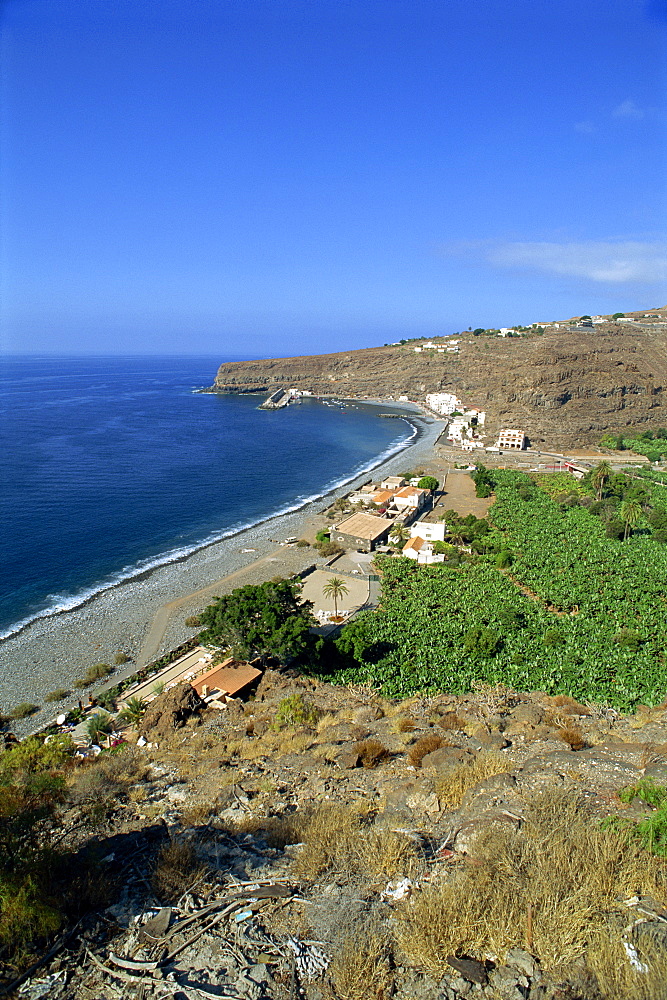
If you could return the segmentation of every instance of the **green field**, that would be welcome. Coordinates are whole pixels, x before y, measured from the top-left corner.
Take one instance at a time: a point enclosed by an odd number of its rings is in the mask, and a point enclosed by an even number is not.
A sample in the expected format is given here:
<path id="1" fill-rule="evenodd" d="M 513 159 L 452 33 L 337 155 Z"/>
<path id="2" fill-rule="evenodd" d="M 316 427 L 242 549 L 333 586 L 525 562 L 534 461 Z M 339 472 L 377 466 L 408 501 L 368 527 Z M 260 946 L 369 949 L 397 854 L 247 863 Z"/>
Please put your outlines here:
<path id="1" fill-rule="evenodd" d="M 522 473 L 494 472 L 495 501 L 488 515 L 494 530 L 485 538 L 496 550 L 487 554 L 470 553 L 459 566 L 418 566 L 408 559 L 377 558 L 383 582 L 381 607 L 344 628 L 338 645 L 348 664 L 330 678 L 340 682 L 372 681 L 391 697 L 437 691 L 466 692 L 477 682 L 503 683 L 519 689 L 568 694 L 580 700 L 601 702 L 627 711 L 639 703 L 658 704 L 667 696 L 667 549 L 650 524 L 667 506 L 667 490 L 646 480 L 641 486 L 626 477 L 611 476 L 601 503 L 595 503 L 593 487 L 578 484 L 566 475 L 549 477 L 539 485 Z M 642 505 L 642 513 L 626 542 L 607 535 L 607 525 L 617 519 L 621 501 L 629 498 Z M 504 569 L 497 568 L 497 552 L 511 552 L 511 564 Z"/>

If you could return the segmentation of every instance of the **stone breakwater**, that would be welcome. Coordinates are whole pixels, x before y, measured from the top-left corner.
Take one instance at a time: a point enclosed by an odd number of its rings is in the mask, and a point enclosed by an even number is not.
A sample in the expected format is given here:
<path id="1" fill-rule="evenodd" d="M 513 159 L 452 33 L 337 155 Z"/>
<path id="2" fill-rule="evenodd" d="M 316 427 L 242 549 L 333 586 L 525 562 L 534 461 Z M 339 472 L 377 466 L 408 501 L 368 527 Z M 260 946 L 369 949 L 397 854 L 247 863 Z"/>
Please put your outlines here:
<path id="1" fill-rule="evenodd" d="M 26 702 L 41 705 L 46 694 L 58 688 L 72 690 L 74 681 L 94 662 L 113 663 L 115 653 L 124 652 L 135 658 L 157 612 L 164 604 L 211 585 L 273 553 L 277 543 L 288 537 L 301 535 L 305 519 L 324 509 L 334 497 L 367 480 L 370 474 L 364 473 L 346 485 L 292 513 L 269 519 L 240 533 L 196 551 L 181 561 L 168 564 L 103 592 L 76 609 L 36 621 L 0 644 L 0 710 L 6 713 L 19 703 Z M 373 470 L 373 475 L 390 475 L 429 459 L 443 424 L 424 422 L 414 409 L 406 408 L 405 413 L 420 430 L 414 443 Z M 237 583 L 258 583 L 282 573 L 299 571 L 298 559 L 305 565 L 313 561 L 312 550 L 298 550 L 287 558 L 280 550 L 275 563 L 267 562 Z M 193 634 L 184 624 L 184 619 L 198 609 L 194 606 L 175 618 L 166 632 L 160 653 L 174 647 Z M 45 725 L 57 712 L 59 705 L 48 705 L 31 718 L 12 727 L 19 736 Z M 117 672 L 119 676 L 127 675 L 133 668 L 131 664 Z"/>

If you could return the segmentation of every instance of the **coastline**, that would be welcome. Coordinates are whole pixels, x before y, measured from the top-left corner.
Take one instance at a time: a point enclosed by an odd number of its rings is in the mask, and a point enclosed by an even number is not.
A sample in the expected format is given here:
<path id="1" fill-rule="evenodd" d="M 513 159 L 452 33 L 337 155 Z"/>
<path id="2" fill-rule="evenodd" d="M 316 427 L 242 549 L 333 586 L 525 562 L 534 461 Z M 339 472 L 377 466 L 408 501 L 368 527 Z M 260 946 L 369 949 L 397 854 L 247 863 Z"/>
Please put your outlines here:
<path id="1" fill-rule="evenodd" d="M 283 572 L 298 571 L 297 560 L 285 553 L 299 553 L 302 568 L 314 562 L 312 550 L 276 549 L 276 541 L 291 536 L 301 536 L 306 520 L 329 506 L 333 499 L 374 475 L 389 475 L 430 456 L 443 425 L 414 406 L 391 401 L 354 399 L 349 402 L 392 409 L 416 429 L 404 447 L 367 468 L 315 498 L 305 500 L 298 508 L 273 515 L 258 523 L 197 547 L 194 551 L 157 566 L 143 570 L 88 597 L 71 610 L 62 610 L 34 620 L 0 642 L 0 706 L 5 713 L 22 701 L 43 705 L 44 695 L 57 688 L 72 689 L 73 681 L 93 662 L 112 662 L 116 653 L 125 652 L 136 658 L 160 609 L 169 604 L 187 605 L 188 599 L 203 590 L 224 590 L 225 579 L 246 569 L 253 578 L 241 582 L 258 582 Z M 156 656 L 192 635 L 182 621 L 194 610 L 178 615 L 178 621 L 170 620 Z M 40 712 L 12 726 L 18 734 L 34 730 L 51 719 L 58 709 L 57 703 L 44 706 Z M 118 677 L 132 673 L 136 667 L 133 662 L 115 672 Z M 70 704 L 77 699 L 70 696 L 64 704 Z"/>

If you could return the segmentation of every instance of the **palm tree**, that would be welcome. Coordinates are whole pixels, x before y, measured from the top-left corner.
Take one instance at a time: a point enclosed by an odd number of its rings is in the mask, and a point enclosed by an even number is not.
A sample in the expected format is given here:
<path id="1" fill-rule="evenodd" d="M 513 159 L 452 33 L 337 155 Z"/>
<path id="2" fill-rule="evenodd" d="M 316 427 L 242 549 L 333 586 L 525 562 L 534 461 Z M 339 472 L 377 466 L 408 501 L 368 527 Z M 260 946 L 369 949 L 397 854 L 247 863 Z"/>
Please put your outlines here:
<path id="1" fill-rule="evenodd" d="M 88 721 L 85 728 L 87 734 L 93 742 L 97 742 L 100 738 L 109 734 L 112 729 L 112 717 L 107 712 L 94 714 Z"/>
<path id="2" fill-rule="evenodd" d="M 349 589 L 339 577 L 331 577 L 323 587 L 323 595 L 332 598 L 334 602 L 334 613 L 337 618 L 338 616 L 337 605 L 339 599 L 346 594 L 347 594 Z"/>
<path id="3" fill-rule="evenodd" d="M 121 721 L 135 725 L 142 719 L 146 706 L 143 699 L 136 697 L 130 697 L 127 701 L 125 706 L 119 714 Z"/>
<path id="4" fill-rule="evenodd" d="M 611 473 L 611 467 L 609 461 L 601 461 L 593 470 L 591 476 L 591 483 L 596 491 L 596 499 L 601 502 L 602 499 L 604 485 L 608 479 Z"/>
<path id="5" fill-rule="evenodd" d="M 635 500 L 628 500 L 622 502 L 620 506 L 620 517 L 625 522 L 624 541 L 627 540 L 630 531 L 637 523 L 642 513 L 642 508 L 640 503 Z"/>
<path id="6" fill-rule="evenodd" d="M 390 540 L 395 544 L 405 541 L 410 538 L 411 533 L 404 523 L 396 522 L 392 528 L 390 534 Z"/>

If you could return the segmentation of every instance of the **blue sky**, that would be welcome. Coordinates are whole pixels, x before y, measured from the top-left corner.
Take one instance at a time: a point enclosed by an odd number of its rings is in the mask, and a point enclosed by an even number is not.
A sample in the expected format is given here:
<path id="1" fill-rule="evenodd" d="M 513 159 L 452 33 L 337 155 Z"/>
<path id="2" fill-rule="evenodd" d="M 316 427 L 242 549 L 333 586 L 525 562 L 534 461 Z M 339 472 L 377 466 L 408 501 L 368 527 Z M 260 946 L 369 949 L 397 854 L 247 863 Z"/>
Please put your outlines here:
<path id="1" fill-rule="evenodd" d="M 665 115 L 667 0 L 194 0 L 6 0 L 2 6 L 2 351 L 23 353 L 193 353 L 277 356 L 370 346 L 399 338 L 661 305 L 667 302 Z"/>

